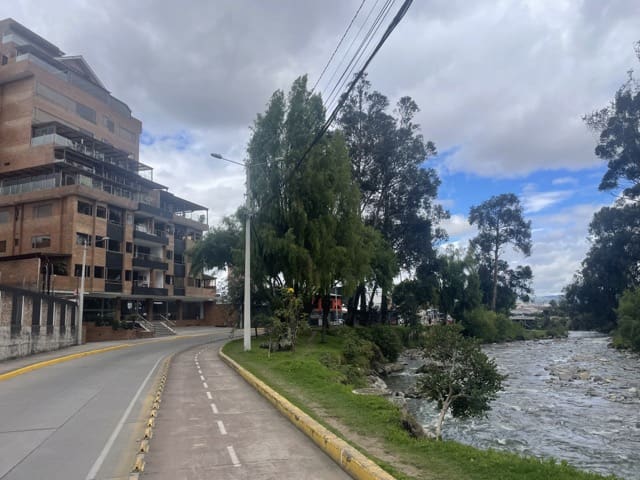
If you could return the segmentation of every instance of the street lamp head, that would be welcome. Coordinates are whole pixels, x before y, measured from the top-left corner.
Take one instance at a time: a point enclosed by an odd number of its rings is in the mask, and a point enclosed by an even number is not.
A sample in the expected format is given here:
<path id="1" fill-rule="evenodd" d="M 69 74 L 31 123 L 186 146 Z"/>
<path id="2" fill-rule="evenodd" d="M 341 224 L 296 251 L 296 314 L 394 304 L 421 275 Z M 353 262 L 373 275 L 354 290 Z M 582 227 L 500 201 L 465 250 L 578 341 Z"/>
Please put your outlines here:
<path id="1" fill-rule="evenodd" d="M 211 153 L 210 155 L 215 158 L 222 159 L 223 159 L 222 155 L 218 153 Z"/>

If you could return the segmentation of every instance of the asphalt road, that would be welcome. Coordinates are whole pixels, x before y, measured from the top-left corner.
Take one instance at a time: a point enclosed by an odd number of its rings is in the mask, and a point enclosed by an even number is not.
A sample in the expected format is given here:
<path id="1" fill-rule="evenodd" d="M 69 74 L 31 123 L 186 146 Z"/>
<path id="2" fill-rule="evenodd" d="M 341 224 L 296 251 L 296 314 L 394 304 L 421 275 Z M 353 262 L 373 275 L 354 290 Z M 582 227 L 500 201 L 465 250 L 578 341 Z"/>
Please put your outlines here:
<path id="1" fill-rule="evenodd" d="M 0 382 L 0 480 L 59 480 L 128 479 L 135 455 L 136 441 L 141 437 L 148 414 L 154 385 L 162 360 L 171 354 L 227 337 L 225 330 L 199 336 L 176 337 L 166 340 L 138 343 L 126 348 L 102 353 L 68 361 L 23 374 Z"/>

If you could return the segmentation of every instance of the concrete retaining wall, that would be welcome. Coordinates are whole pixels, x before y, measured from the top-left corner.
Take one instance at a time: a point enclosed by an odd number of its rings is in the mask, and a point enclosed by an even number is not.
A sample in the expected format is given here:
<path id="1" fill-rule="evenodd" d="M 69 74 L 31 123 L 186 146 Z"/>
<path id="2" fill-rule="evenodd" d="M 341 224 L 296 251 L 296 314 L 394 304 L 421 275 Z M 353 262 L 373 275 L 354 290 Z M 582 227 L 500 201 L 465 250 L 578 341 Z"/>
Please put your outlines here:
<path id="1" fill-rule="evenodd" d="M 66 300 L 32 291 L 8 286 L 0 286 L 0 360 L 26 356 L 41 352 L 53 350 L 76 344 L 77 340 L 76 324 L 77 320 L 77 307 L 75 302 Z"/>

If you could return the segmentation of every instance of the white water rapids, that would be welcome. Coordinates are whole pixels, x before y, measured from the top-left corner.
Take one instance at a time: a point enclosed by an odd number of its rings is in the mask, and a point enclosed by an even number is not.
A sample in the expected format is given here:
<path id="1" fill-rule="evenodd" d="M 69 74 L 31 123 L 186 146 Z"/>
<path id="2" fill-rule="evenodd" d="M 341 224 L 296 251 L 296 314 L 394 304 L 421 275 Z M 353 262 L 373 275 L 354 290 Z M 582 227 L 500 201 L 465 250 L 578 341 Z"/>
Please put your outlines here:
<path id="1" fill-rule="evenodd" d="M 570 332 L 568 339 L 560 339 L 488 345 L 482 348 L 490 357 L 494 358 L 501 372 L 508 375 L 503 390 L 492 404 L 492 409 L 486 418 L 459 420 L 448 417 L 445 421 L 443 437 L 484 449 L 506 450 L 537 457 L 564 460 L 580 469 L 605 474 L 614 474 L 629 480 L 640 480 L 640 356 L 607 347 L 611 338 L 592 332 Z M 435 405 L 423 400 L 408 399 L 408 407 L 426 428 L 433 430 L 437 412 Z M 420 362 L 409 361 L 405 372 L 389 376 L 386 380 L 392 390 L 405 390 L 415 383 L 415 370 Z"/>

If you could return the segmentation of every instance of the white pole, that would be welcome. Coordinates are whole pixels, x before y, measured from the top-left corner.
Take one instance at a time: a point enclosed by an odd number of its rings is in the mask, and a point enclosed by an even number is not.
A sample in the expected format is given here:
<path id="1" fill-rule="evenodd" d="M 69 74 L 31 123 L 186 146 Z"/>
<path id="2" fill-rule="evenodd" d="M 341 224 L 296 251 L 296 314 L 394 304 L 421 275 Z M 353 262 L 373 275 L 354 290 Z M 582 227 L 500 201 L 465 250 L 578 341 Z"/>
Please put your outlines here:
<path id="1" fill-rule="evenodd" d="M 80 286 L 78 298 L 78 309 L 79 313 L 78 317 L 77 340 L 78 345 L 82 344 L 82 331 L 83 321 L 84 299 L 84 295 L 85 275 L 86 263 L 87 245 L 86 240 L 83 243 L 83 247 L 82 268 Z"/>
<path id="2" fill-rule="evenodd" d="M 247 212 L 245 238 L 245 265 L 244 288 L 244 351 L 251 351 L 251 297 L 250 286 L 251 266 L 250 255 L 251 251 L 250 242 L 250 224 L 251 214 L 250 189 L 250 170 L 248 162 L 245 166 L 246 168 L 246 208 Z"/>

